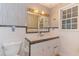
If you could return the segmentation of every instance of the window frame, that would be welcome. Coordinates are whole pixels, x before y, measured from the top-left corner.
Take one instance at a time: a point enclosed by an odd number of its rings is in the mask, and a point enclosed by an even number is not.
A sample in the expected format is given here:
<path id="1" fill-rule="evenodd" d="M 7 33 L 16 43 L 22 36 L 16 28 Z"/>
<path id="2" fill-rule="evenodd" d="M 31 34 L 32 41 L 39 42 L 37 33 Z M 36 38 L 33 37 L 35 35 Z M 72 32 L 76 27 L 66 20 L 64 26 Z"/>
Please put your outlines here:
<path id="1" fill-rule="evenodd" d="M 71 6 L 67 6 L 64 8 L 60 9 L 60 15 L 61 25 L 61 29 L 78 29 L 78 15 L 74 17 L 72 17 L 72 15 L 73 11 L 72 13 L 72 8 L 77 6 L 77 9 L 78 7 L 78 5 L 69 5 Z M 71 17 L 69 18 L 68 18 L 63 19 L 63 14 L 62 14 L 65 9 L 66 13 L 65 12 L 67 18 L 67 11 L 69 9 L 71 9 Z M 62 24 L 62 20 L 63 21 L 67 22 L 68 19 L 70 19 L 71 23 L 70 27 L 71 26 L 71 28 L 69 28 L 66 26 L 69 24 L 65 23 L 67 24 Z M 75 19 L 73 18 L 77 18 L 77 22 L 72 23 L 72 19 Z M 75 28 L 72 27 L 73 25 L 73 24 L 77 27 Z M 63 27 L 67 27 L 67 28 L 63 28 Z M 78 12 L 77 10 L 76 12 Z M 68 12 L 68 14 L 69 14 L 69 13 Z M 61 17 L 61 15 L 62 15 L 62 16 Z M 78 9 L 78 10 L 79 10 L 79 9 Z"/>

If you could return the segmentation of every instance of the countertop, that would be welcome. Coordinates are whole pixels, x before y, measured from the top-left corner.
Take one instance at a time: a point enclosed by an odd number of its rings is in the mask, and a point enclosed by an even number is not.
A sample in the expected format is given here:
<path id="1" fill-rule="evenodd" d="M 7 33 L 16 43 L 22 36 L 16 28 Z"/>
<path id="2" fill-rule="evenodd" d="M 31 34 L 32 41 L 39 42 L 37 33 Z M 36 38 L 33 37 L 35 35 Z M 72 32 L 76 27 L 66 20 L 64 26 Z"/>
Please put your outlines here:
<path id="1" fill-rule="evenodd" d="M 37 34 L 27 34 L 25 39 L 27 40 L 32 44 L 38 43 L 46 41 L 55 39 L 59 38 L 58 34 L 52 33 L 47 33 L 41 34 L 44 36 L 40 36 L 39 33 Z"/>

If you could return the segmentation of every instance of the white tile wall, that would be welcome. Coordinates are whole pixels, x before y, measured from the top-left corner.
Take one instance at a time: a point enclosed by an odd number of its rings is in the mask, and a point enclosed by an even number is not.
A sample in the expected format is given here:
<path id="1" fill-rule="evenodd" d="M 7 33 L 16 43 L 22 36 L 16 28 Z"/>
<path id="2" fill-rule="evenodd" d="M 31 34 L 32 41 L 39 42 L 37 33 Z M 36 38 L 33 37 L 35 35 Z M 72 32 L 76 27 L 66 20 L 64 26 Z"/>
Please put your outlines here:
<path id="1" fill-rule="evenodd" d="M 13 43 L 13 42 L 16 43 L 17 42 L 17 43 L 21 41 L 24 40 L 25 37 L 25 28 L 17 28 L 15 29 L 15 32 L 12 32 L 11 28 L 10 27 L 0 27 L 0 45 L 3 45 L 4 44 L 6 45 L 8 43 L 9 44 L 9 43 L 11 44 L 11 43 Z M 15 51 L 15 48 L 14 49 L 12 49 L 12 51 Z M 12 47 L 13 48 L 14 46 Z M 17 45 L 16 45 L 17 46 Z M 1 51 L 1 50 L 0 50 Z M 1 52 L 0 52 L 1 53 Z"/>

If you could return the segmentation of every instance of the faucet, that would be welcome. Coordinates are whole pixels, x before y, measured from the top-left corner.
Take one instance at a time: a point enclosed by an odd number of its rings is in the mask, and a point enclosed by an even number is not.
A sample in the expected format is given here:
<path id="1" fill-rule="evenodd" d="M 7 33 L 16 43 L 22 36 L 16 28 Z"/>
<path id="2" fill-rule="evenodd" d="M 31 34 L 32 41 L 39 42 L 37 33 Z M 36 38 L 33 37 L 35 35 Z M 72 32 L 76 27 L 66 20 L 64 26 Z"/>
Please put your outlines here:
<path id="1" fill-rule="evenodd" d="M 41 37 L 45 35 L 40 31 L 39 34 Z"/>

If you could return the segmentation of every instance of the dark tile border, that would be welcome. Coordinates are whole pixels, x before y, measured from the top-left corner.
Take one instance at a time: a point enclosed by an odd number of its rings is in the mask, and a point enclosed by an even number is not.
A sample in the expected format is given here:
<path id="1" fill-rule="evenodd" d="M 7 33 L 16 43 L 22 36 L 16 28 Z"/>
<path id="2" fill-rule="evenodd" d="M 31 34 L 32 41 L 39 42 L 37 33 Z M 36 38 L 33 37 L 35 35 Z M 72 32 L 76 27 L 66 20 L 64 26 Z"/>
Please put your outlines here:
<path id="1" fill-rule="evenodd" d="M 0 25 L 0 27 L 10 27 L 14 26 L 18 28 L 26 28 L 28 26 L 24 26 L 12 25 Z"/>
<path id="2" fill-rule="evenodd" d="M 53 29 L 58 29 L 60 27 L 49 27 Z"/>
<path id="3" fill-rule="evenodd" d="M 50 32 L 50 29 L 58 29 L 60 27 L 45 27 L 42 29 L 48 29 L 48 31 L 41 31 L 39 32 L 45 33 Z M 34 32 L 29 32 L 27 31 L 28 27 L 27 27 L 26 32 L 28 34 L 34 33 L 38 33 L 38 31 Z M 38 29 L 36 28 L 35 28 L 29 27 L 31 29 Z"/>
<path id="4" fill-rule="evenodd" d="M 26 33 L 29 34 L 34 33 L 38 33 L 38 31 L 34 32 L 29 32 L 27 31 L 28 27 L 26 27 Z M 32 27 L 32 29 L 33 29 L 33 28 Z M 35 27 L 35 29 L 36 29 L 36 28 Z"/>
<path id="5" fill-rule="evenodd" d="M 39 28 L 27 27 L 26 32 L 27 34 L 34 33 L 38 33 L 38 31 L 34 32 L 28 32 L 27 29 L 37 29 Z M 50 32 L 49 28 L 50 29 L 49 27 L 45 27 L 42 29 L 48 29 L 48 31 L 39 31 L 43 33 Z"/>

